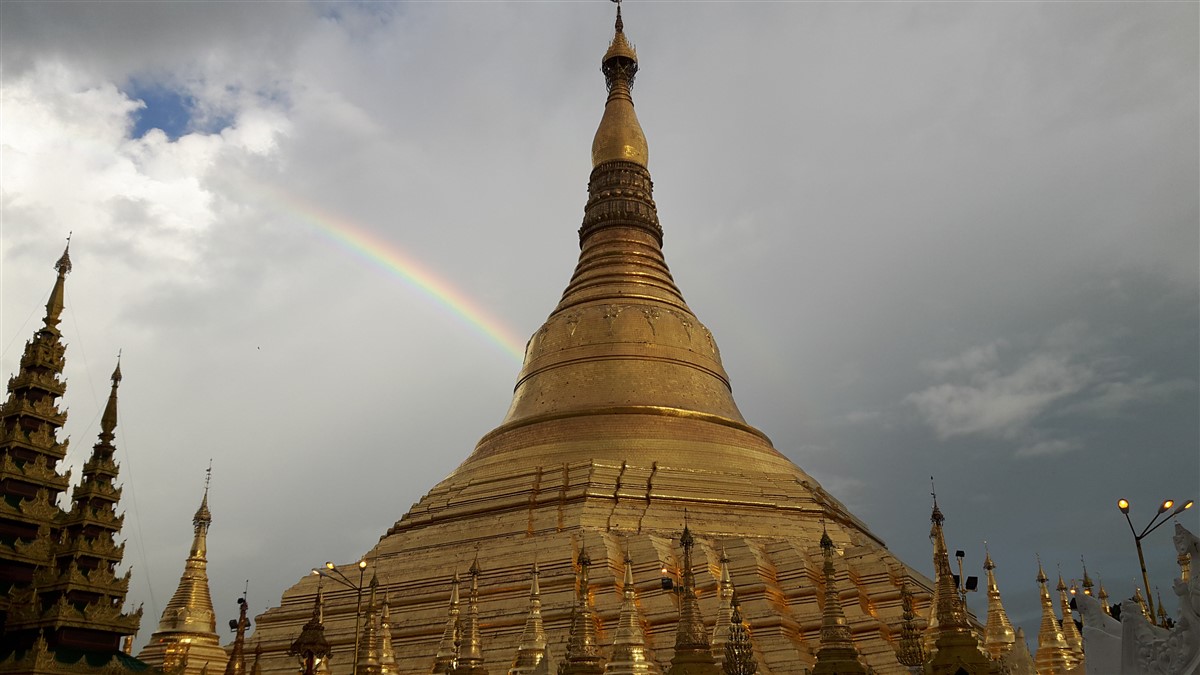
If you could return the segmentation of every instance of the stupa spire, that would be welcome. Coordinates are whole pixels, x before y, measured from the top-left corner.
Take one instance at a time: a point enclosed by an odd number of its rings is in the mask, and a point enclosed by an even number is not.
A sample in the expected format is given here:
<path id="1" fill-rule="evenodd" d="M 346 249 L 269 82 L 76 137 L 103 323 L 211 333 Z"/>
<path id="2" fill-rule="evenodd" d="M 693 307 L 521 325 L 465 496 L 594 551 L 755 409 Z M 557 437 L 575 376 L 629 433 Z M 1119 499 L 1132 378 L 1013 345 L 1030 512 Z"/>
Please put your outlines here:
<path id="1" fill-rule="evenodd" d="M 820 542 L 822 552 L 825 602 L 822 613 L 822 621 L 820 637 L 820 645 L 817 651 L 816 662 L 812 671 L 813 675 L 866 675 L 868 671 L 860 660 L 860 655 L 854 644 L 837 588 L 836 572 L 833 559 L 836 554 L 832 540 L 823 526 L 823 532 Z"/>
<path id="2" fill-rule="evenodd" d="M 1086 563 L 1081 555 L 1081 561 L 1083 573 L 1081 585 L 1083 589 L 1084 594 L 1089 595 L 1093 595 L 1094 582 L 1090 577 L 1087 570 Z"/>
<path id="3" fill-rule="evenodd" d="M 288 653 L 298 659 L 301 667 L 301 675 L 315 675 L 319 673 L 328 672 L 328 660 L 330 653 L 330 646 L 326 637 L 323 622 L 323 593 L 321 583 L 323 579 L 319 578 L 317 591 L 310 620 L 304 625 L 299 636 L 291 644 Z"/>
<path id="4" fill-rule="evenodd" d="M 1099 585 L 1099 589 L 1097 597 L 1100 601 L 1102 609 L 1106 615 L 1111 615 L 1111 610 L 1108 601 L 1109 596 L 1104 586 L 1102 580 Z"/>
<path id="5" fill-rule="evenodd" d="M 533 566 L 529 600 L 529 612 L 512 666 L 508 671 L 509 675 L 529 675 L 540 668 L 548 672 L 548 664 L 543 664 L 547 654 L 547 637 L 544 629 L 541 611 L 539 568 L 536 561 Z"/>
<path id="6" fill-rule="evenodd" d="M 208 504 L 208 496 L 212 470 L 210 465 L 206 472 L 202 501 L 193 518 L 193 540 L 176 590 L 162 613 L 157 630 L 138 657 L 147 663 L 166 668 L 172 666 L 173 654 L 186 653 L 189 667 L 179 675 L 198 673 L 202 665 L 209 664 L 213 667 L 221 667 L 226 663 L 227 655 L 220 645 L 207 575 L 206 538 L 212 519 Z"/>
<path id="7" fill-rule="evenodd" d="M 459 588 L 460 582 L 459 575 L 456 571 L 452 578 L 449 605 L 446 623 L 442 638 L 437 651 L 434 664 L 431 671 L 432 675 L 438 675 L 452 671 L 457 665 L 459 651 L 458 646 L 460 642 L 460 595 Z"/>
<path id="8" fill-rule="evenodd" d="M 462 646 L 459 651 L 457 667 L 454 671 L 456 675 L 487 675 L 487 670 L 483 663 L 482 644 L 479 626 L 479 578 L 481 571 L 476 558 L 469 569 L 470 583 L 468 614 L 461 636 Z"/>
<path id="9" fill-rule="evenodd" d="M 984 646 L 993 660 L 1001 659 L 1010 652 L 1016 639 L 1013 627 L 1002 604 L 1001 595 L 996 582 L 994 571 L 996 566 L 990 557 L 990 552 L 985 541 L 985 558 L 984 567 L 987 577 L 988 614 L 984 632 Z"/>
<path id="10" fill-rule="evenodd" d="M 566 656 L 558 671 L 559 675 L 601 675 L 604 671 L 604 665 L 598 644 L 595 612 L 591 603 L 589 573 L 591 559 L 582 545 L 577 558 L 576 587 L 576 598 L 571 620 L 570 632 L 567 643 Z"/>
<path id="11" fill-rule="evenodd" d="M 627 554 L 624 561 L 624 575 L 622 593 L 622 603 L 612 650 L 612 655 L 605 668 L 605 675 L 660 675 L 661 671 L 647 645 L 637 606 L 637 594 L 632 572 L 633 562 Z"/>
<path id="12" fill-rule="evenodd" d="M 898 661 L 909 669 L 911 673 L 919 673 L 925 661 L 926 656 L 922 641 L 921 631 L 916 624 L 916 616 L 914 608 L 913 596 L 907 584 L 903 583 L 901 587 L 902 617 L 900 644 L 897 655 Z"/>
<path id="13" fill-rule="evenodd" d="M 594 168 L 608 161 L 627 161 L 646 167 L 648 163 L 648 146 L 634 110 L 631 90 L 638 68 L 637 53 L 624 35 L 624 26 L 620 5 L 618 1 L 613 40 L 602 61 L 602 69 L 609 92 L 603 117 L 595 135 L 592 148 L 592 160 Z"/>
<path id="14" fill-rule="evenodd" d="M 58 328 L 62 311 L 65 307 L 64 299 L 65 293 L 65 277 L 73 270 L 69 254 L 70 236 L 68 236 L 66 245 L 62 254 L 53 267 L 57 273 L 57 278 L 46 304 L 46 313 L 44 319 L 44 330 L 56 336 L 60 335 Z"/>
<path id="15" fill-rule="evenodd" d="M 369 585 L 370 592 L 361 629 L 356 660 L 356 667 L 354 675 L 381 675 L 382 671 L 379 635 L 379 626 L 378 581 L 377 572 L 374 572 Z"/>
<path id="16" fill-rule="evenodd" d="M 1039 557 L 1038 564 L 1039 569 L 1037 579 L 1040 590 L 1042 617 L 1038 637 L 1038 647 L 1034 656 L 1038 675 L 1062 675 L 1072 669 L 1074 665 L 1070 648 L 1065 639 L 1060 625 L 1055 615 L 1053 604 L 1047 584 L 1048 580 Z"/>
<path id="17" fill-rule="evenodd" d="M 735 592 L 731 600 L 731 608 L 729 636 L 724 646 L 724 656 L 721 666 L 723 675 L 755 675 L 758 665 L 754 654 L 750 635 L 741 615 L 739 603 Z"/>
<path id="18" fill-rule="evenodd" d="M 686 520 L 687 514 L 685 510 L 685 523 L 680 539 L 682 550 L 682 582 L 677 592 L 679 596 L 679 619 L 676 632 L 675 649 L 667 675 L 695 675 L 721 672 L 713 656 L 709 635 L 705 627 L 696 592 L 696 584 L 693 566 L 693 549 L 695 541 Z"/>
<path id="19" fill-rule="evenodd" d="M 926 665 L 926 671 L 932 675 L 958 673 L 960 669 L 972 675 L 997 672 L 1001 667 L 986 656 L 973 629 L 967 618 L 949 562 L 943 526 L 945 520 L 934 494 L 930 537 L 933 542 L 936 592 L 935 615 L 938 623 L 932 629 L 932 655 Z"/>
<path id="20" fill-rule="evenodd" d="M 1071 651 L 1074 662 L 1082 662 L 1084 657 L 1082 636 L 1075 624 L 1068 594 L 1068 588 L 1064 581 L 1060 569 L 1056 588 L 1060 597 L 1060 611 L 1062 615 L 1061 625 L 1064 638 Z"/>
<path id="21" fill-rule="evenodd" d="M 718 663 L 723 662 L 725 650 L 724 646 L 729 638 L 729 634 L 732 623 L 731 619 L 733 610 L 732 605 L 734 590 L 733 584 L 729 570 L 729 558 L 722 549 L 720 561 L 720 569 L 718 585 L 718 610 L 713 630 L 712 643 L 713 654 Z"/>

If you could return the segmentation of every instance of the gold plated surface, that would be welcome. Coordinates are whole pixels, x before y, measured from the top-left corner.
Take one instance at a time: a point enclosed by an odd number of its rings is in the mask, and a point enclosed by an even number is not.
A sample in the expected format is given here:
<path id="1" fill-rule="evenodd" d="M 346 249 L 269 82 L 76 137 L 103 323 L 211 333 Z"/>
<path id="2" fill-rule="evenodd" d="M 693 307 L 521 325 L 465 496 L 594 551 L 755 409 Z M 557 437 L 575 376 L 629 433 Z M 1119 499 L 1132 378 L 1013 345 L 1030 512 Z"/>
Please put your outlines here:
<path id="1" fill-rule="evenodd" d="M 653 655 L 646 646 L 646 639 L 637 605 L 637 592 L 634 582 L 632 561 L 627 557 L 624 562 L 624 577 L 622 587 L 622 603 L 613 644 L 611 657 L 605 667 L 605 675 L 661 675 L 661 671 Z"/>
<path id="2" fill-rule="evenodd" d="M 823 560 L 824 601 L 819 647 L 815 666 L 812 671 L 813 675 L 867 675 L 867 669 L 860 661 L 849 630 L 837 586 L 837 578 L 833 560 L 835 555 L 833 542 L 825 530 L 820 541 Z"/>
<path id="3" fill-rule="evenodd" d="M 1000 659 L 1004 657 L 1011 651 L 1016 638 L 1014 630 L 1003 606 L 1001 596 L 994 574 L 995 564 L 990 557 L 990 552 L 986 552 L 984 567 L 987 577 L 987 594 L 988 600 L 987 621 L 984 631 L 984 646 L 992 659 Z"/>
<path id="4" fill-rule="evenodd" d="M 1048 580 L 1039 560 L 1039 569 L 1037 580 L 1040 590 L 1042 615 L 1038 638 L 1038 647 L 1034 656 L 1038 675 L 1062 675 L 1072 671 L 1074 664 L 1071 651 L 1063 635 L 1060 624 L 1055 616 L 1053 604 L 1047 585 Z"/>
<path id="5" fill-rule="evenodd" d="M 638 68 L 636 53 L 623 33 L 623 21 L 618 7 L 614 37 L 602 61 L 602 67 L 609 90 L 609 94 L 602 119 L 594 138 L 592 149 L 592 162 L 594 167 L 609 161 L 624 161 L 636 163 L 644 167 L 648 165 L 648 145 L 635 113 L 630 91 Z"/>
<path id="6" fill-rule="evenodd" d="M 814 664 L 821 623 L 819 538 L 822 518 L 844 554 L 845 588 L 862 599 L 845 607 L 846 627 L 864 662 L 881 674 L 903 672 L 894 655 L 901 617 L 900 587 L 907 582 L 921 611 L 928 607 L 931 583 L 896 559 L 866 526 L 744 419 L 735 402 L 715 338 L 687 306 L 662 256 L 662 235 L 645 158 L 605 157 L 592 170 L 580 234 L 580 259 L 558 305 L 529 342 L 508 413 L 499 427 L 484 435 L 467 459 L 408 510 L 369 552 L 394 600 L 393 640 L 398 667 L 405 672 L 448 672 L 469 641 L 460 632 L 456 599 L 447 619 L 446 602 L 456 592 L 444 570 L 477 558 L 481 568 L 478 582 L 482 664 L 498 673 L 512 665 L 529 619 L 528 569 L 539 560 L 539 611 L 549 650 L 564 671 L 599 675 L 621 619 L 624 555 L 635 561 L 634 579 L 680 568 L 684 553 L 672 538 L 689 519 L 702 651 L 715 668 L 708 643 L 718 611 L 721 550 L 727 555 L 730 580 L 738 589 L 741 616 L 751 625 L 758 670 L 762 675 L 799 675 Z M 307 577 L 285 592 L 280 605 L 258 618 L 265 674 L 291 672 L 283 650 L 308 617 L 318 582 Z M 651 587 L 637 596 L 647 647 L 661 666 L 678 659 L 674 640 L 680 620 L 677 594 Z M 613 83 L 600 132 L 638 130 L 623 82 L 632 80 L 636 61 L 620 27 L 604 70 Z M 354 597 L 345 593 L 327 596 L 326 629 L 334 656 L 344 664 L 354 641 Z M 584 548 L 592 555 L 589 580 L 581 585 L 571 563 Z"/>
<path id="7" fill-rule="evenodd" d="M 208 504 L 208 483 L 207 478 L 201 503 L 193 518 L 193 542 L 178 585 L 162 614 L 157 629 L 137 658 L 145 663 L 171 671 L 175 675 L 197 675 L 206 670 L 214 673 L 225 667 L 229 657 L 220 645 L 207 577 L 206 538 L 212 519 Z"/>

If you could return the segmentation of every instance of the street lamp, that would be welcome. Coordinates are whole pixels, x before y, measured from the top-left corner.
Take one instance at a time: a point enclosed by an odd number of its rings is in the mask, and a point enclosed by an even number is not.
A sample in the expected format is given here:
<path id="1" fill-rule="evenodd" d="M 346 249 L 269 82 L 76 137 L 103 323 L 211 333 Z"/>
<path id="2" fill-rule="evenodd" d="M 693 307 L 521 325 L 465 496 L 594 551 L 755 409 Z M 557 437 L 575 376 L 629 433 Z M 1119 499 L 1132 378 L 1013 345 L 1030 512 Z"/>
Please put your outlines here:
<path id="1" fill-rule="evenodd" d="M 1174 500 L 1167 499 L 1162 502 L 1153 518 L 1140 533 L 1136 531 L 1129 516 L 1130 502 L 1122 497 L 1117 503 L 1119 509 L 1126 519 L 1134 538 L 1146 592 L 1146 599 L 1150 621 L 1153 625 L 1157 625 L 1152 597 L 1149 591 L 1150 587 L 1141 544 L 1142 539 L 1162 525 L 1166 523 L 1169 518 L 1191 508 L 1194 504 L 1193 499 L 1177 506 Z M 1161 516 L 1171 509 L 1175 507 L 1173 512 L 1165 518 Z"/>
<path id="2" fill-rule="evenodd" d="M 361 559 L 356 564 L 359 570 L 359 578 L 357 584 L 340 571 L 334 563 L 327 561 L 323 569 L 313 568 L 312 573 L 331 580 L 356 592 L 356 599 L 355 636 L 353 662 L 353 672 L 357 673 L 357 669 L 359 656 L 360 630 L 362 611 L 362 598 L 365 570 L 368 564 L 365 559 Z"/>

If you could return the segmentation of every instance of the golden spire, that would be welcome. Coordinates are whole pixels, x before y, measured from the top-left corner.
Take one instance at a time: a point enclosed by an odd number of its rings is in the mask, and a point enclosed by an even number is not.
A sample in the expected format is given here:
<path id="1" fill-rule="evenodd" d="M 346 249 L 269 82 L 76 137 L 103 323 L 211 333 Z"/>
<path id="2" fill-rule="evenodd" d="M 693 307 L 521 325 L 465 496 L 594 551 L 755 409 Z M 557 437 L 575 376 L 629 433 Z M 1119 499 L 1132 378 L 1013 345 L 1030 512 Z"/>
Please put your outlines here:
<path id="1" fill-rule="evenodd" d="M 720 668 L 714 659 L 708 633 L 705 627 L 696 592 L 696 586 L 692 555 L 695 541 L 687 524 L 687 514 L 685 510 L 685 525 L 680 538 L 683 555 L 682 583 L 677 592 L 679 596 L 679 619 L 676 632 L 675 651 L 672 657 L 668 675 L 694 675 L 720 672 Z"/>
<path id="2" fill-rule="evenodd" d="M 936 574 L 936 599 L 935 608 L 937 623 L 932 629 L 933 643 L 932 655 L 926 666 L 926 671 L 932 675 L 944 673 L 957 673 L 960 669 L 972 674 L 996 672 L 1000 667 L 986 656 L 976 634 L 968 620 L 951 571 L 948 552 L 945 542 L 943 524 L 945 519 L 939 508 L 934 493 L 930 537 L 934 545 L 934 563 Z M 927 638 L 931 631 L 927 629 Z"/>
<path id="3" fill-rule="evenodd" d="M 1039 568 L 1037 579 L 1040 589 L 1042 612 L 1042 618 L 1038 638 L 1038 646 L 1035 656 L 1035 661 L 1039 675 L 1062 675 L 1074 667 L 1070 647 L 1066 642 L 1054 611 L 1053 604 L 1047 585 L 1048 578 L 1045 574 L 1039 558 L 1038 562 Z"/>
<path id="4" fill-rule="evenodd" d="M 990 557 L 990 552 L 985 541 L 985 560 L 984 567 L 987 577 L 988 614 L 983 636 L 985 648 L 994 660 L 1001 659 L 1011 651 L 1016 639 L 1014 630 L 1001 601 L 1001 596 L 994 574 L 995 564 Z"/>
<path id="5" fill-rule="evenodd" d="M 577 559 L 578 568 L 576 580 L 576 600 L 572 615 L 570 631 L 567 643 L 566 656 L 558 671 L 559 675 L 601 675 L 604 671 L 603 659 L 600 654 L 596 631 L 596 617 L 591 604 L 589 575 L 590 557 L 582 546 Z"/>
<path id="6" fill-rule="evenodd" d="M 819 647 L 816 656 L 816 662 L 812 671 L 812 675 L 866 675 L 867 670 L 860 660 L 860 655 L 854 644 L 837 588 L 836 572 L 833 561 L 835 553 L 833 543 L 823 523 L 823 532 L 820 542 L 823 559 L 823 571 L 825 600 L 822 615 L 822 622 Z"/>
<path id="7" fill-rule="evenodd" d="M 512 666 L 507 675 L 528 675 L 538 670 L 547 656 L 547 639 L 544 629 L 541 613 L 539 570 L 536 561 L 533 566 L 532 579 L 530 587 L 529 612 Z"/>
<path id="8" fill-rule="evenodd" d="M 1102 609 L 1106 615 L 1111 615 L 1111 610 L 1108 601 L 1109 596 L 1101 580 L 1097 597 L 1098 597 L 1100 601 Z"/>
<path id="9" fill-rule="evenodd" d="M 458 646 L 460 639 L 460 614 L 459 605 L 460 599 L 459 586 L 460 582 L 458 573 L 456 571 L 452 580 L 448 616 L 442 639 L 439 645 L 431 673 L 437 675 L 450 672 L 457 666 L 458 654 Z"/>
<path id="10" fill-rule="evenodd" d="M 913 672 L 919 672 L 925 661 L 926 655 L 923 647 L 921 633 L 916 624 L 913 596 L 906 582 L 901 585 L 902 614 L 901 635 L 898 653 L 898 661 L 909 668 Z"/>
<path id="11" fill-rule="evenodd" d="M 69 255 L 70 236 L 68 236 L 66 246 L 61 256 L 53 267 L 58 272 L 56 281 L 46 305 L 46 314 L 44 318 L 44 326 L 42 330 L 46 331 L 56 336 L 61 334 L 57 327 L 60 322 L 61 313 L 65 307 L 64 300 L 65 276 L 71 272 L 72 267 Z"/>
<path id="12" fill-rule="evenodd" d="M 212 467 L 206 470 L 205 486 L 201 503 L 193 518 L 194 535 L 190 551 L 179 584 L 163 612 L 158 627 L 158 632 L 174 632 L 197 633 L 216 635 L 216 626 L 206 569 L 206 535 L 212 521 L 207 500 Z"/>
<path id="13" fill-rule="evenodd" d="M 472 564 L 468 572 L 470 577 L 470 590 L 467 620 L 464 627 L 462 639 L 465 644 L 458 654 L 458 665 L 454 672 L 460 675 L 487 675 L 487 669 L 483 666 L 482 646 L 479 625 L 479 598 L 478 583 L 480 570 L 477 558 Z"/>
<path id="14" fill-rule="evenodd" d="M 1156 587 L 1157 603 L 1157 608 L 1158 626 L 1163 627 L 1167 626 L 1169 616 L 1163 604 L 1160 591 Z"/>
<path id="15" fill-rule="evenodd" d="M 381 675 L 394 675 L 398 673 L 391 633 L 391 614 L 389 598 L 389 593 L 385 589 L 380 615 L 380 655 Z"/>
<path id="16" fill-rule="evenodd" d="M 108 400 L 100 421 L 101 431 L 99 435 L 100 440 L 105 443 L 110 443 L 115 437 L 114 433 L 117 425 L 117 391 L 122 378 L 120 367 L 120 357 L 118 356 L 117 364 L 110 378 L 112 383 Z"/>
<path id="17" fill-rule="evenodd" d="M 1139 587 L 1135 587 L 1134 599 L 1138 606 L 1142 615 L 1151 623 L 1153 623 L 1153 618 L 1149 613 L 1145 599 L 1140 588 Z"/>
<path id="18" fill-rule="evenodd" d="M 1075 624 L 1068 594 L 1068 588 L 1064 581 L 1060 570 L 1056 589 L 1059 593 L 1060 599 L 1060 611 L 1062 615 L 1061 625 L 1064 638 L 1072 654 L 1073 661 L 1082 662 L 1084 658 L 1083 641 L 1081 634 Z"/>
<path id="19" fill-rule="evenodd" d="M 729 570 L 729 559 L 722 549 L 720 561 L 720 575 L 718 585 L 718 610 L 713 630 L 712 643 L 712 650 L 717 663 L 723 662 L 725 650 L 724 646 L 728 639 L 732 623 L 732 603 L 734 592 L 733 585 Z"/>
<path id="20" fill-rule="evenodd" d="M 625 567 L 622 595 L 623 599 L 612 649 L 612 656 L 605 668 L 605 675 L 661 675 L 661 671 L 652 654 L 646 646 L 646 641 L 637 607 L 637 595 L 632 572 L 632 562 L 627 553 L 624 561 Z"/>
<path id="21" fill-rule="evenodd" d="M 245 597 L 238 599 L 239 611 L 239 617 L 235 625 L 235 639 L 229 652 L 229 657 L 223 675 L 244 675 L 246 670 L 244 646 L 246 631 L 250 624 L 247 614 L 248 604 Z"/>
<path id="22" fill-rule="evenodd" d="M 328 666 L 327 662 L 330 654 L 330 646 L 326 638 L 323 623 L 323 595 L 321 582 L 319 578 L 317 592 L 315 598 L 311 618 L 303 627 L 299 636 L 290 646 L 288 654 L 299 659 L 301 670 L 301 675 L 315 675 L 322 672 L 327 672 Z"/>
<path id="23" fill-rule="evenodd" d="M 378 582 L 377 573 L 373 572 L 373 575 L 369 583 L 370 593 L 365 611 L 366 615 L 362 624 L 360 637 L 358 641 L 358 652 L 355 661 L 356 665 L 354 675 L 378 675 L 382 672 L 381 659 L 381 651 L 379 641 L 379 606 L 377 602 L 378 588 Z"/>
<path id="24" fill-rule="evenodd" d="M 1094 584 L 1087 571 L 1086 563 L 1081 555 L 1081 562 L 1083 571 L 1083 575 L 1081 584 L 1084 594 L 1089 596 L 1093 595 Z"/>
<path id="25" fill-rule="evenodd" d="M 754 654 L 750 635 L 741 615 L 738 598 L 735 591 L 731 599 L 731 609 L 729 637 L 724 646 L 724 653 L 721 666 L 723 675 L 755 675 L 758 665 Z"/>
<path id="26" fill-rule="evenodd" d="M 631 89 L 638 69 L 637 54 L 624 35 L 621 8 L 618 2 L 614 36 L 609 48 L 602 61 L 602 67 L 609 93 L 603 116 L 594 138 L 592 149 L 593 168 L 607 161 L 624 161 L 636 163 L 644 167 L 648 166 L 648 148 L 644 134 L 637 119 L 631 95 Z"/>

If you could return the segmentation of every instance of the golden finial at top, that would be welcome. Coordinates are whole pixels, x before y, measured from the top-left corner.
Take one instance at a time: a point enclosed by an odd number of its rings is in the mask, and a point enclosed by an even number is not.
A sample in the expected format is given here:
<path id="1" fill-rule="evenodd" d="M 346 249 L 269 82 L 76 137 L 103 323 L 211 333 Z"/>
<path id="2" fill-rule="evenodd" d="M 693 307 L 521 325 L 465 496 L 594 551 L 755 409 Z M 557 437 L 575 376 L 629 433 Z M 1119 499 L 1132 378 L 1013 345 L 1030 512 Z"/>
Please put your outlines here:
<path id="1" fill-rule="evenodd" d="M 608 97 L 603 116 L 593 141 L 592 152 L 593 168 L 607 161 L 629 161 L 644 166 L 648 166 L 648 148 L 645 137 L 637 118 L 630 92 L 638 69 L 637 53 L 625 36 L 621 9 L 619 1 L 613 39 L 602 60 L 602 69 L 608 90 Z"/>
<path id="2" fill-rule="evenodd" d="M 69 255 L 69 248 L 71 237 L 74 232 L 69 232 L 67 239 L 67 243 L 61 256 L 56 262 L 54 267 L 57 272 L 59 272 L 60 276 L 64 276 L 72 270 L 72 267 Z"/>

